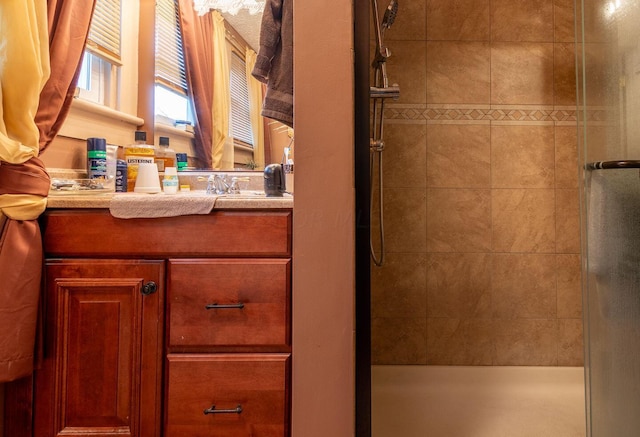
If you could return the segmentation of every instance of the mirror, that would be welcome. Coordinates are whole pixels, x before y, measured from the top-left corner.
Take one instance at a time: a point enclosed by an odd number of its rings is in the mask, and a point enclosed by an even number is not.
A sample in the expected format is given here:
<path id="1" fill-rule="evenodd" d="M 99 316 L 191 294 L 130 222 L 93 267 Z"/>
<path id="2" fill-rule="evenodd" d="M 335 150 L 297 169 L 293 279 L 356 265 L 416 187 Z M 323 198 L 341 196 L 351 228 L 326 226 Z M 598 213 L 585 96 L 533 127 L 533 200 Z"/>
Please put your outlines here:
<path id="1" fill-rule="evenodd" d="M 242 9 L 235 15 L 225 13 L 221 14 L 225 20 L 227 28 L 227 39 L 229 50 L 241 54 L 243 64 L 244 63 L 244 47 L 248 46 L 258 54 L 259 48 L 259 37 L 262 18 L 262 13 L 250 14 L 248 10 Z M 263 122 L 265 139 L 264 144 L 265 165 L 274 162 L 280 162 L 285 153 L 285 149 L 289 149 L 291 153 L 293 140 L 293 132 L 285 125 L 274 120 L 262 117 Z M 263 171 L 263 167 L 254 167 L 253 150 L 240 142 L 236 142 L 233 146 L 229 143 L 226 147 L 233 147 L 234 153 L 233 166 L 224 163 L 222 170 L 229 171 L 235 170 L 242 171 Z M 162 131 L 166 129 L 156 114 L 155 131 L 155 137 L 166 135 Z M 178 143 L 185 142 L 177 146 L 182 149 L 188 148 L 191 140 L 185 137 L 176 139 Z M 189 170 L 201 171 L 210 169 L 199 168 L 197 164 L 191 165 L 191 159 Z M 156 90 L 156 101 L 158 97 L 158 90 Z M 232 138 L 226 141 L 235 142 Z M 245 68 L 242 63 L 240 69 Z M 173 138 L 171 145 L 175 144 Z M 230 57 L 235 57 L 232 53 Z M 250 128 L 246 131 L 250 132 Z"/>

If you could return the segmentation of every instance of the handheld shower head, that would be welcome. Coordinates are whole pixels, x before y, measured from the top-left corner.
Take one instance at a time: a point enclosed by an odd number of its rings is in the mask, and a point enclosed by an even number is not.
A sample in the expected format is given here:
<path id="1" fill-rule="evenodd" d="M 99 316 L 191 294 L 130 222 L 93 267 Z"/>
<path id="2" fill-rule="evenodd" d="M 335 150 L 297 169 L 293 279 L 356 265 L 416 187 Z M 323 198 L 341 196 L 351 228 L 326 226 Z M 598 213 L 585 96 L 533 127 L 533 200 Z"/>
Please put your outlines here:
<path id="1" fill-rule="evenodd" d="M 398 0 L 391 0 L 391 1 L 387 8 L 386 8 L 382 23 L 382 29 L 389 29 L 395 20 L 398 10 Z"/>

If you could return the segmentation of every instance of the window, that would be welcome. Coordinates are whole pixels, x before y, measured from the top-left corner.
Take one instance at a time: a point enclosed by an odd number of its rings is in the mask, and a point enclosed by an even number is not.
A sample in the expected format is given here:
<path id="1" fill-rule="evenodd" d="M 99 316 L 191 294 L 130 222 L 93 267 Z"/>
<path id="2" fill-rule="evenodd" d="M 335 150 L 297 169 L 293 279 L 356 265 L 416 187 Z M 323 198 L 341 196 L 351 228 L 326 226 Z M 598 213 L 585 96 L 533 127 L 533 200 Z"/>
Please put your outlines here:
<path id="1" fill-rule="evenodd" d="M 120 70 L 121 64 L 121 0 L 97 0 L 88 37 L 87 46 L 85 50 L 78 82 L 78 94 L 80 98 L 116 109 L 119 105 Z"/>
<path id="2" fill-rule="evenodd" d="M 193 122 L 193 114 L 188 92 L 183 47 L 180 24 L 177 7 L 175 0 L 158 0 L 156 4 L 155 55 L 155 110 L 156 120 L 162 123 L 172 124 L 177 120 L 188 120 Z"/>
<path id="3" fill-rule="evenodd" d="M 229 134 L 233 137 L 235 143 L 253 148 L 253 140 L 251 126 L 251 118 L 248 91 L 245 60 L 236 53 L 236 51 L 232 51 L 231 59 L 230 76 L 231 109 L 230 120 L 230 130 Z"/>

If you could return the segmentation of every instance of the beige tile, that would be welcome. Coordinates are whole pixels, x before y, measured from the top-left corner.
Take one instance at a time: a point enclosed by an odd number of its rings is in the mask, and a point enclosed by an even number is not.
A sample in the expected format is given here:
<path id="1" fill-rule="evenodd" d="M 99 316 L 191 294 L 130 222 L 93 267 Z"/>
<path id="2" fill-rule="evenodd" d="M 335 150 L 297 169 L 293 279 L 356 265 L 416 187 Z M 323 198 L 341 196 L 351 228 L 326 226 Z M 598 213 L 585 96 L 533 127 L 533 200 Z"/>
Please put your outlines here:
<path id="1" fill-rule="evenodd" d="M 494 365 L 507 366 L 557 366 L 557 320 L 532 319 L 528 320 L 522 319 L 495 321 L 495 354 Z"/>
<path id="2" fill-rule="evenodd" d="M 426 37 L 426 5 L 424 1 L 401 1 L 399 5 L 396 17 L 390 28 L 385 31 L 384 36 L 384 40 L 389 42 L 399 40 L 424 40 Z M 378 6 L 380 24 L 382 24 L 389 1 L 379 1 Z M 373 26 L 373 19 L 371 19 L 370 35 L 372 39 L 375 38 L 375 29 Z M 394 44 L 386 44 L 390 47 Z M 373 16 L 373 12 L 369 15 Z"/>
<path id="3" fill-rule="evenodd" d="M 576 254 L 568 254 L 566 255 L 556 255 L 557 277 L 557 314 L 558 318 L 582 318 L 582 303 L 581 262 L 580 255 Z"/>
<path id="4" fill-rule="evenodd" d="M 578 155 L 577 130 L 577 126 L 555 126 L 555 182 L 557 188 L 578 188 L 578 175 L 579 170 Z"/>
<path id="5" fill-rule="evenodd" d="M 493 43 L 491 51 L 491 104 L 553 104 L 553 43 Z"/>
<path id="6" fill-rule="evenodd" d="M 427 322 L 427 364 L 432 365 L 492 365 L 492 321 L 485 319 L 469 319 L 429 318 Z"/>
<path id="7" fill-rule="evenodd" d="M 524 252 L 553 253 L 555 249 L 555 197 L 553 189 L 493 189 L 492 197 L 493 252 Z"/>
<path id="8" fill-rule="evenodd" d="M 554 32 L 553 23 L 553 0 L 491 0 L 491 36 L 493 41 L 524 41 L 547 42 L 553 41 Z"/>
<path id="9" fill-rule="evenodd" d="M 491 211 L 490 190 L 470 189 L 427 189 L 428 202 L 427 229 L 427 251 L 432 252 L 485 252 L 491 249 Z"/>
<path id="10" fill-rule="evenodd" d="M 427 8 L 427 40 L 488 41 L 490 38 L 490 0 L 452 0 L 445 2 L 437 0 L 426 0 Z"/>
<path id="11" fill-rule="evenodd" d="M 554 0 L 554 41 L 559 42 L 574 42 L 575 40 L 574 0 Z"/>
<path id="12" fill-rule="evenodd" d="M 580 253 L 580 220 L 579 193 L 577 189 L 558 189 L 556 192 L 556 251 L 559 253 Z"/>
<path id="13" fill-rule="evenodd" d="M 491 67 L 490 63 L 491 57 L 490 44 L 482 42 L 464 42 L 449 41 L 445 42 L 427 42 L 427 103 L 445 103 L 484 104 L 490 103 L 490 79 Z"/>
<path id="14" fill-rule="evenodd" d="M 384 220 L 385 238 L 387 250 L 391 252 L 426 252 L 426 191 L 422 189 L 406 189 L 386 188 L 384 192 Z"/>
<path id="15" fill-rule="evenodd" d="M 571 106 L 576 104 L 576 82 L 575 45 L 570 43 L 554 43 L 554 104 L 557 105 Z"/>
<path id="16" fill-rule="evenodd" d="M 426 170 L 427 186 L 432 187 L 465 188 L 489 188 L 491 179 L 490 152 L 490 126 L 484 125 L 433 124 L 428 126 L 427 135 L 427 163 Z"/>
<path id="17" fill-rule="evenodd" d="M 427 316 L 442 318 L 484 318 L 491 317 L 491 255 L 484 253 L 456 253 L 446 254 L 428 254 L 427 263 Z"/>
<path id="18" fill-rule="evenodd" d="M 494 316 L 501 319 L 534 318 L 556 318 L 556 276 L 555 255 L 549 254 L 494 254 L 492 265 L 492 303 Z"/>
<path id="19" fill-rule="evenodd" d="M 393 41 L 395 42 L 387 44 L 391 52 L 391 56 L 387 59 L 387 68 L 389 84 L 398 83 L 401 87 L 400 97 L 396 103 L 426 103 L 426 41 Z"/>
<path id="20" fill-rule="evenodd" d="M 372 317 L 394 318 L 405 317 L 425 317 L 427 300 L 426 254 L 387 253 L 382 267 L 372 266 L 371 275 L 371 283 Z"/>
<path id="21" fill-rule="evenodd" d="M 383 171 L 385 187 L 409 188 L 424 188 L 426 184 L 425 168 L 427 164 L 426 157 L 426 134 L 427 126 L 418 124 L 400 124 L 384 123 L 384 136 L 385 146 L 383 160 Z"/>
<path id="22" fill-rule="evenodd" d="M 584 361 L 582 319 L 558 319 L 558 366 L 584 366 Z"/>
<path id="23" fill-rule="evenodd" d="M 491 127 L 492 188 L 549 188 L 554 186 L 555 163 L 554 158 L 554 126 L 520 125 L 500 125 Z"/>
<path id="24" fill-rule="evenodd" d="M 372 338 L 372 364 L 426 364 L 426 337 L 427 333 L 426 324 L 426 318 L 373 318 L 371 330 Z"/>
<path id="25" fill-rule="evenodd" d="M 588 105 L 593 106 L 600 106 L 615 105 L 619 90 L 618 65 L 618 61 L 614 55 L 617 51 L 617 46 L 613 44 L 601 43 L 588 43 L 584 45 L 584 74 L 586 83 L 585 88 L 585 98 Z"/>

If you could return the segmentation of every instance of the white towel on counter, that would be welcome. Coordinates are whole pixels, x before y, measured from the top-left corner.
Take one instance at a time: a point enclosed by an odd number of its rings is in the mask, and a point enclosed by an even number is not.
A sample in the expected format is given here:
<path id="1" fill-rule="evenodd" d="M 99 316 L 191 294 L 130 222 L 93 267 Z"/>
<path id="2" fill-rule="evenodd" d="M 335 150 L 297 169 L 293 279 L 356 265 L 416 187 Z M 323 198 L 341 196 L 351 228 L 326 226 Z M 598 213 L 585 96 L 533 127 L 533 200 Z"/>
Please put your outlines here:
<path id="1" fill-rule="evenodd" d="M 205 214 L 209 214 L 214 207 L 218 196 L 197 192 L 188 192 L 169 195 L 161 193 L 155 194 L 127 193 L 119 193 L 113 196 L 110 202 L 110 212 L 112 216 L 123 219 L 140 218 L 148 218 L 171 217 L 184 215 Z"/>

